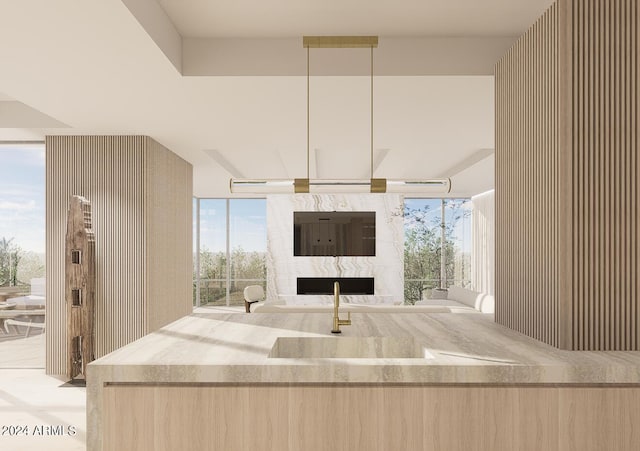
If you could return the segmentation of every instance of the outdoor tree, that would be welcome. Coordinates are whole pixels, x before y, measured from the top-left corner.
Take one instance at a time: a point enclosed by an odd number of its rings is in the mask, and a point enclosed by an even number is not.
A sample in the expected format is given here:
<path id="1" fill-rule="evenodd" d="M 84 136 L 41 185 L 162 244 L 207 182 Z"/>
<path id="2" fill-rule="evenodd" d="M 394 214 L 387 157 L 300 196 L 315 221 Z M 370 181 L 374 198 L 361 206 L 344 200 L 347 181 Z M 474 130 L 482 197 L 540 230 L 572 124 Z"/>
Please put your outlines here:
<path id="1" fill-rule="evenodd" d="M 45 263 L 43 254 L 39 254 L 31 251 L 21 251 L 20 260 L 17 269 L 17 283 L 20 285 L 26 285 L 30 283 L 31 279 L 36 278 L 41 278 L 45 277 Z"/>
<path id="2" fill-rule="evenodd" d="M 455 226 L 457 221 L 469 215 L 469 211 L 464 208 L 462 200 L 447 200 L 446 207 L 445 235 L 444 246 L 442 245 L 442 219 L 440 211 L 426 206 L 422 208 L 413 209 L 407 206 L 404 211 L 405 233 L 404 258 L 405 284 L 405 301 L 412 304 L 421 299 L 423 289 L 435 288 L 445 281 L 452 281 L 455 277 L 455 257 L 456 253 L 455 236 Z M 443 247 L 444 247 L 445 273 L 441 271 L 441 261 Z"/>
<path id="3" fill-rule="evenodd" d="M 13 238 L 9 239 L 3 236 L 0 240 L 0 286 L 14 286 L 18 285 L 18 266 L 20 262 L 22 252 L 18 245 L 13 243 Z"/>
<path id="4" fill-rule="evenodd" d="M 226 289 L 225 285 L 226 275 L 226 253 L 222 252 L 214 252 L 205 247 L 200 250 L 200 258 L 201 302 L 204 304 L 214 301 L 222 297 L 226 296 Z M 197 270 L 194 265 L 194 270 Z"/>
<path id="5" fill-rule="evenodd" d="M 250 252 L 245 251 L 241 246 L 237 246 L 232 250 L 231 261 L 231 283 L 230 292 L 234 294 L 233 297 L 234 302 L 243 302 L 243 291 L 245 286 L 258 283 L 256 281 L 266 279 L 266 259 L 264 253 L 254 251 Z"/>
<path id="6" fill-rule="evenodd" d="M 227 259 L 226 252 L 213 252 L 204 247 L 200 250 L 200 270 L 201 288 L 200 299 L 203 304 L 214 302 L 226 301 Z M 247 252 L 240 245 L 232 249 L 230 257 L 230 291 L 235 298 L 242 297 L 242 291 L 248 282 L 238 281 L 238 279 L 252 279 L 258 281 L 266 280 L 266 257 L 264 253 L 255 251 Z"/>
<path id="7" fill-rule="evenodd" d="M 232 252 L 232 278 L 237 279 L 266 279 L 266 270 L 264 253 L 254 251 L 250 252 L 244 251 L 241 246 L 236 246 Z"/>

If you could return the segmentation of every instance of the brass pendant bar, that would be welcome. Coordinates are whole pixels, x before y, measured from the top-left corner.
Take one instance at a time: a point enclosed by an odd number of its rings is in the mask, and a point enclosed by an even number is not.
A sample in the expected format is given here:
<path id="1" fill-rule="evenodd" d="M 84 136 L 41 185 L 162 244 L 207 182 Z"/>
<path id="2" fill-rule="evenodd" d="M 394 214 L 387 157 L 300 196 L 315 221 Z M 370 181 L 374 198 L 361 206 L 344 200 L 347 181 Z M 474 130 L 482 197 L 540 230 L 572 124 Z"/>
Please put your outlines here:
<path id="1" fill-rule="evenodd" d="M 378 48 L 378 36 L 303 36 L 303 48 Z"/>

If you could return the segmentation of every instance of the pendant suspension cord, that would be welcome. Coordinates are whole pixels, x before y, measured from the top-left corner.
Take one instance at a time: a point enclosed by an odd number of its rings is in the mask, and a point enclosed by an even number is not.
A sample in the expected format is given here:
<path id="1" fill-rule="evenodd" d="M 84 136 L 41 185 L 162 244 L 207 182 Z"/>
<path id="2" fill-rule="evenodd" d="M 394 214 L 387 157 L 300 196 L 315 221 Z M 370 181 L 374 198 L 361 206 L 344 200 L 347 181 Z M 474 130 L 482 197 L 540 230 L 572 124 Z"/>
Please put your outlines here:
<path id="1" fill-rule="evenodd" d="M 370 61 L 371 65 L 370 72 L 370 78 L 371 90 L 370 94 L 371 110 L 371 115 L 370 132 L 371 130 L 370 143 L 371 147 L 370 152 L 370 161 L 371 167 L 370 174 L 371 172 L 370 178 L 373 179 L 374 165 L 373 161 L 374 155 L 373 150 L 374 134 L 373 136 L 374 107 L 373 90 L 374 86 L 373 71 L 374 68 L 373 63 L 373 45 L 370 49 L 371 53 Z"/>
<path id="2" fill-rule="evenodd" d="M 310 82 L 309 73 L 309 57 L 310 49 L 311 48 L 307 47 L 307 180 L 310 176 L 310 136 L 309 132 L 310 124 L 310 109 L 309 105 L 310 103 L 309 98 L 310 100 L 309 93 L 309 80 Z"/>

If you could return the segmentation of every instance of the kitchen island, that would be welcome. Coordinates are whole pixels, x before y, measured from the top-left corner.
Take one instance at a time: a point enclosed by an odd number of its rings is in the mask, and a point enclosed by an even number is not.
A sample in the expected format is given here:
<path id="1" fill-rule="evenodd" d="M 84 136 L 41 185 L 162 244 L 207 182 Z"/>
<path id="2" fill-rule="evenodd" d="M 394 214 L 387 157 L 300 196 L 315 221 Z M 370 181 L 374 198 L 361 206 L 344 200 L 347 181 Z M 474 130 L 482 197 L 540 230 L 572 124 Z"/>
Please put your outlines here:
<path id="1" fill-rule="evenodd" d="M 637 449 L 640 437 L 631 427 L 640 421 L 640 352 L 574 352 L 558 350 L 494 323 L 491 318 L 479 313 L 354 313 L 351 326 L 342 326 L 342 335 L 332 335 L 332 315 L 319 313 L 289 314 L 197 314 L 187 316 L 90 364 L 87 373 L 88 450 L 285 450 L 489 450 Z"/>

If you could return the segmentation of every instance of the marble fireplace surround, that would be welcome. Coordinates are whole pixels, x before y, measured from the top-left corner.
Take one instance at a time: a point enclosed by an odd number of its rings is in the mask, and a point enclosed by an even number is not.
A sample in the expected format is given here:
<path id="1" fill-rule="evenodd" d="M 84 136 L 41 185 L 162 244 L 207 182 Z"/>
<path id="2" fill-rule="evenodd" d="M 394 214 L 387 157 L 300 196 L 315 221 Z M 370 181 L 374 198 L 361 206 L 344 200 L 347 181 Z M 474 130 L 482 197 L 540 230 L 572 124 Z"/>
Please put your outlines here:
<path id="1" fill-rule="evenodd" d="M 399 303 L 403 301 L 404 285 L 404 259 L 403 196 L 394 194 L 298 194 L 296 195 L 267 195 L 267 302 L 276 302 L 294 305 L 309 304 L 329 304 L 333 302 L 333 295 L 306 295 L 297 293 L 297 278 L 374 278 L 375 294 L 341 294 L 341 302 L 367 304 Z M 297 211 L 374 211 L 376 215 L 376 256 L 357 257 L 349 256 L 295 257 L 293 250 L 293 214 Z"/>

